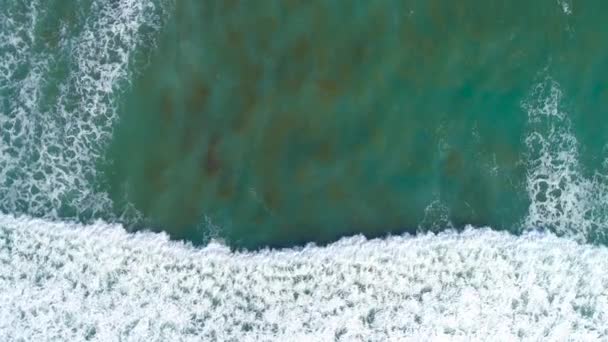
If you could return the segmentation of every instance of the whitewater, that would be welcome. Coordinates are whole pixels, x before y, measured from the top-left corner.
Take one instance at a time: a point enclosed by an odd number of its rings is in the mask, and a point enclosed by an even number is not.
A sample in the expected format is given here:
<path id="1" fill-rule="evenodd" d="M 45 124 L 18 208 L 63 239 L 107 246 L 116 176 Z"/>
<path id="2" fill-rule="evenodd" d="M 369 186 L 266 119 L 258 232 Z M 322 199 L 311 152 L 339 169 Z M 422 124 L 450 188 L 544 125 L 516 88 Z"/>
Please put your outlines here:
<path id="1" fill-rule="evenodd" d="M 6 341 L 60 340 L 139 341 L 253 341 L 286 340 L 294 341 L 501 340 L 604 340 L 608 334 L 608 296 L 605 291 L 608 284 L 608 250 L 603 247 L 592 247 L 546 233 L 528 233 L 518 237 L 485 229 L 468 229 L 461 233 L 450 232 L 369 240 L 357 235 L 324 247 L 308 246 L 302 248 L 251 252 L 233 252 L 217 241 L 201 249 L 169 240 L 165 234 L 127 233 L 119 226 L 101 223 L 85 226 L 2 215 L 0 220 L 0 339 Z"/>

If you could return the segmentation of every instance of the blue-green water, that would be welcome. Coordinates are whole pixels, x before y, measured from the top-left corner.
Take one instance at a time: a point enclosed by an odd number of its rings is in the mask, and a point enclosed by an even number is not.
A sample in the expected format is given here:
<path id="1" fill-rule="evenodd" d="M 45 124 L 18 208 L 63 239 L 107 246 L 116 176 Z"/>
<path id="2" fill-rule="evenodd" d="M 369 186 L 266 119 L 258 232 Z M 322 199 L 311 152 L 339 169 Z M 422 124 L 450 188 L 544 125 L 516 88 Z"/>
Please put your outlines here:
<path id="1" fill-rule="evenodd" d="M 608 285 L 608 131 L 606 126 L 608 31 L 603 23 L 608 4 L 600 1 L 542 0 L 531 2 L 465 1 L 131 0 L 0 0 L 0 341 L 294 341 L 559 340 L 590 341 L 608 339 Z"/>
<path id="2" fill-rule="evenodd" d="M 606 69 L 608 31 L 603 24 L 604 1 L 577 3 L 549 0 L 533 2 L 347 1 L 160 1 L 138 2 L 110 1 L 39 2 L 4 0 L 1 7 L 0 208 L 5 213 L 87 222 L 97 219 L 121 223 L 133 230 L 148 228 L 167 231 L 172 237 L 200 243 L 212 237 L 225 239 L 231 245 L 253 248 L 324 242 L 359 233 L 369 236 L 460 228 L 469 224 L 520 233 L 530 229 L 546 229 L 592 242 L 603 242 L 608 227 L 604 167 L 608 139 Z"/>

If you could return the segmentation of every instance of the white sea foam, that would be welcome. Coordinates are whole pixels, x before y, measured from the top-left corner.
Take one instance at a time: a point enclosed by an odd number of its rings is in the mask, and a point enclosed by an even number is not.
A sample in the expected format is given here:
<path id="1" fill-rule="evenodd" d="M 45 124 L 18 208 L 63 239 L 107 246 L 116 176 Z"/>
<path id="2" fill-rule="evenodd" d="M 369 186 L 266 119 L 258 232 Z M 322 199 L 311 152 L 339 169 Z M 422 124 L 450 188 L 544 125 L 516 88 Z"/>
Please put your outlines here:
<path id="1" fill-rule="evenodd" d="M 151 39 L 142 33 L 144 26 L 153 32 L 162 22 L 160 7 L 147 0 L 98 1 L 69 4 L 78 9 L 73 16 L 67 15 L 57 28 L 49 27 L 54 21 L 48 18 L 50 9 L 45 1 L 27 1 L 17 0 L 0 5 L 0 96 L 9 98 L 5 101 L 0 97 L 0 209 L 13 213 L 24 212 L 39 216 L 56 217 L 56 210 L 63 207 L 82 212 L 94 212 L 109 208 L 110 203 L 105 194 L 92 192 L 92 180 L 96 178 L 95 164 L 111 134 L 112 126 L 117 118 L 113 94 L 120 89 L 121 83 L 129 82 L 131 53 Z M 48 90 L 56 85 L 57 91 Z"/>
<path id="2" fill-rule="evenodd" d="M 527 166 L 527 189 L 530 200 L 530 206 L 523 226 L 529 228 L 549 228 L 561 235 L 566 235 L 582 241 L 596 241 L 605 239 L 608 232 L 608 179 L 605 174 L 605 170 L 597 170 L 588 177 L 579 162 L 579 143 L 572 131 L 570 122 L 564 108 L 562 91 L 556 81 L 549 77 L 546 77 L 532 89 L 528 98 L 522 102 L 522 106 L 528 113 L 530 131 L 525 141 L 528 147 Z"/>
<path id="3" fill-rule="evenodd" d="M 85 226 L 1 215 L 0 220 L 0 341 L 80 340 L 121 341 L 257 341 L 274 340 L 287 341 L 482 340 L 608 340 L 608 248 L 581 244 L 549 234 L 529 233 L 519 237 L 486 229 L 469 229 L 461 233 L 451 232 L 370 240 L 357 236 L 343 239 L 326 247 L 309 246 L 299 249 L 234 253 L 217 242 L 200 249 L 167 240 L 167 235 L 148 233 L 128 234 L 121 227 L 102 223 Z"/>
<path id="4" fill-rule="evenodd" d="M 561 6 L 562 10 L 563 10 L 564 14 L 569 15 L 573 14 L 572 13 L 572 0 L 557 0 L 558 5 Z"/>

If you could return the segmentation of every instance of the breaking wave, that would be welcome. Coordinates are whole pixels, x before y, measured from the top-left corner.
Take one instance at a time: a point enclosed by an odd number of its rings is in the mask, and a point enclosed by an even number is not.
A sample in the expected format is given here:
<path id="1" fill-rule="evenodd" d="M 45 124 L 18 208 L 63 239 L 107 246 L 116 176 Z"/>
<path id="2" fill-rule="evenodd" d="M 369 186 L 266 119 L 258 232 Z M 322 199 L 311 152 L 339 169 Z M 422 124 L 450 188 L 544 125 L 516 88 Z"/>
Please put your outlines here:
<path id="1" fill-rule="evenodd" d="M 165 234 L 143 233 L 129 234 L 119 226 L 101 223 L 85 226 L 2 215 L 0 219 L 0 321 L 0 340 L 47 340 L 200 341 L 334 340 L 341 341 L 364 340 L 368 341 L 449 339 L 454 340 L 561 340 L 565 339 L 588 340 L 607 338 L 608 299 L 605 290 L 608 286 L 608 248 L 584 245 L 546 233 L 531 233 L 515 236 L 490 230 L 469 228 L 462 233 L 448 232 L 370 240 L 357 236 L 346 238 L 325 247 L 307 246 L 303 248 L 249 252 L 233 252 L 216 241 L 201 249 L 170 241 Z"/>

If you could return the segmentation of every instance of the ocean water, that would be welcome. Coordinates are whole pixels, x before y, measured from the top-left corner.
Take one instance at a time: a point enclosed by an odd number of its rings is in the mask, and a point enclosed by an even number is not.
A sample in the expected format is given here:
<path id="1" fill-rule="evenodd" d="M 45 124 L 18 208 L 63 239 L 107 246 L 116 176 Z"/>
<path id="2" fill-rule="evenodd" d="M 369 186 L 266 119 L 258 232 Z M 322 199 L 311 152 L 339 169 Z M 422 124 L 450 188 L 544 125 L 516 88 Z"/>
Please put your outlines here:
<path id="1" fill-rule="evenodd" d="M 0 0 L 0 341 L 59 340 L 218 340 L 382 341 L 387 340 L 606 340 L 608 312 L 608 139 L 607 33 L 602 15 L 608 3 L 544 0 L 533 2 L 348 1 L 78 0 L 72 1 Z"/>

